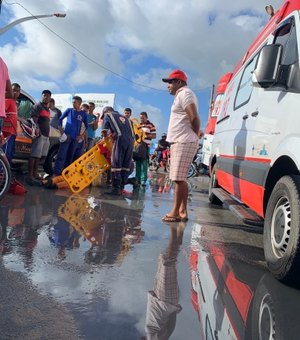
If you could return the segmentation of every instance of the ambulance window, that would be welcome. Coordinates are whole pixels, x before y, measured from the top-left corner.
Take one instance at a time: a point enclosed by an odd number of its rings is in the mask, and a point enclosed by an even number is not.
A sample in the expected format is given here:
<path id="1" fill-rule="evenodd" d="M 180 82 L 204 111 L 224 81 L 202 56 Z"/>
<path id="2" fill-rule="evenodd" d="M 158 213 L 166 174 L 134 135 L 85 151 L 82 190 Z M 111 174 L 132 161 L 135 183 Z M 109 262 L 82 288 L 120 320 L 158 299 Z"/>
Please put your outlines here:
<path id="1" fill-rule="evenodd" d="M 258 57 L 258 53 L 247 65 L 244 70 L 243 74 L 240 81 L 238 89 L 235 100 L 234 106 L 235 110 L 244 105 L 249 101 L 252 91 L 253 86 L 252 85 L 252 74 L 256 66 L 257 59 Z"/>
<path id="2" fill-rule="evenodd" d="M 292 21 L 291 19 L 289 23 L 284 25 L 276 31 L 276 34 L 274 39 L 274 43 L 277 44 L 281 44 L 283 47 L 283 52 L 281 64 L 284 65 L 289 65 L 293 64 L 298 61 L 297 45 L 296 32 L 295 25 L 293 20 Z"/>

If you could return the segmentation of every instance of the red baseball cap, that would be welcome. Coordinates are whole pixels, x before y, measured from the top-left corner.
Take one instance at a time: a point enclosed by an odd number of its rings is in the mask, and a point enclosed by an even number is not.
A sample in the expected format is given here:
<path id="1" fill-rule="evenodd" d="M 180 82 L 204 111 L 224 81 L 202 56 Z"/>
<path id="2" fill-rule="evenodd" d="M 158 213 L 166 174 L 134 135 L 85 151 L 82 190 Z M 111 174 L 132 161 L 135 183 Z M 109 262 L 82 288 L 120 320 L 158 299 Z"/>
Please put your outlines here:
<path id="1" fill-rule="evenodd" d="M 175 70 L 170 73 L 168 78 L 163 78 L 162 81 L 165 82 L 169 82 L 171 80 L 176 79 L 187 82 L 187 78 L 186 74 L 182 71 L 178 69 Z"/>

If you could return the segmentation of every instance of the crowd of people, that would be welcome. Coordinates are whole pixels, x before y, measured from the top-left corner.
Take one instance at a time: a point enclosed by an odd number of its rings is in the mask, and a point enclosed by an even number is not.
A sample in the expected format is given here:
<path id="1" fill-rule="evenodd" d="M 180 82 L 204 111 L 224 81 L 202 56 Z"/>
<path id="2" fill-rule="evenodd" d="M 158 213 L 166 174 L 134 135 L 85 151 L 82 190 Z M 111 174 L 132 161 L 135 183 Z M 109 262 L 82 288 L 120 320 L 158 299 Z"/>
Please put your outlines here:
<path id="1" fill-rule="evenodd" d="M 63 113 L 55 107 L 55 103 L 51 91 L 46 89 L 42 91 L 41 100 L 31 108 L 31 118 L 35 128 L 36 138 L 33 138 L 31 153 L 28 163 L 28 175 L 25 183 L 34 186 L 44 185 L 38 171 L 41 159 L 47 155 L 49 148 L 49 138 L 50 126 L 57 128 L 61 132 L 60 144 L 54 167 L 54 176 L 60 176 L 64 169 L 95 145 L 95 131 L 99 125 L 100 114 L 94 114 L 95 106 L 94 102 L 82 103 L 82 97 L 74 96 L 72 101 L 73 107 L 66 109 Z M 174 70 L 168 77 L 161 80 L 169 85 L 167 85 L 170 94 L 174 96 L 167 134 L 163 135 L 158 144 L 157 150 L 158 164 L 160 163 L 162 152 L 165 148 L 170 148 L 171 161 L 170 168 L 170 179 L 175 183 L 174 200 L 172 210 L 162 218 L 164 222 L 173 222 L 184 221 L 188 219 L 187 208 L 188 188 L 186 180 L 188 169 L 197 150 L 198 141 L 201 136 L 197 99 L 193 91 L 188 88 L 186 74 L 180 70 Z M 102 131 L 111 135 L 113 142 L 111 160 L 112 189 L 107 194 L 122 195 L 122 190 L 127 183 L 131 183 L 134 187 L 145 186 L 148 179 L 149 152 L 152 140 L 156 138 L 156 127 L 148 118 L 147 112 L 141 112 L 139 128 L 143 130 L 143 139 L 136 143 L 140 136 L 136 135 L 133 121 L 131 120 L 132 110 L 126 107 L 122 114 L 108 106 L 103 109 L 101 117 L 102 123 Z M 9 161 L 14 157 L 14 145 L 17 132 L 17 107 L 16 102 L 21 89 L 18 83 L 11 84 L 6 65 L 0 57 L 1 80 L 0 95 L 0 130 L 3 145 L 3 132 L 10 136 L 4 144 L 3 148 Z M 10 191 L 14 193 L 25 193 L 26 189 L 20 182 L 13 180 Z M 135 164 L 136 173 L 135 178 L 128 180 L 130 174 L 133 170 L 133 160 Z"/>
<path id="2" fill-rule="evenodd" d="M 50 90 L 42 90 L 40 101 L 32 106 L 30 116 L 35 129 L 35 136 L 32 140 L 31 152 L 28 162 L 28 174 L 25 178 L 26 185 L 35 186 L 40 186 L 44 185 L 44 179 L 39 173 L 39 166 L 48 153 L 50 144 L 49 137 L 51 127 L 58 129 L 61 134 L 59 147 L 53 171 L 53 176 L 60 176 L 63 170 L 95 145 L 96 137 L 95 132 L 99 126 L 100 114 L 94 114 L 95 102 L 82 103 L 82 98 L 78 96 L 72 97 L 72 107 L 62 112 L 55 106 L 55 101 Z M 110 161 L 112 178 L 112 190 L 107 194 L 120 195 L 128 180 L 129 175 L 133 169 L 133 149 L 136 137 L 131 119 L 132 110 L 127 107 L 122 115 L 111 107 L 104 107 L 101 117 L 102 123 L 102 136 L 111 135 L 114 142 Z M 8 80 L 8 86 L 12 92 L 12 96 L 6 89 L 5 108 L 5 114 L 1 120 L 2 132 L 8 138 L 1 145 L 10 163 L 13 159 L 17 132 L 18 111 L 17 100 L 21 90 L 20 85 L 16 83 L 12 84 Z M 137 171 L 134 186 L 146 185 L 148 171 L 147 167 L 151 140 L 156 137 L 155 126 L 148 119 L 147 112 L 141 112 L 140 117 L 141 122 L 140 128 L 144 130 L 144 139 L 140 142 L 146 145 L 147 151 L 145 159 L 135 159 Z M 24 194 L 26 190 L 23 184 L 14 179 L 11 185 L 10 192 L 16 194 Z"/>

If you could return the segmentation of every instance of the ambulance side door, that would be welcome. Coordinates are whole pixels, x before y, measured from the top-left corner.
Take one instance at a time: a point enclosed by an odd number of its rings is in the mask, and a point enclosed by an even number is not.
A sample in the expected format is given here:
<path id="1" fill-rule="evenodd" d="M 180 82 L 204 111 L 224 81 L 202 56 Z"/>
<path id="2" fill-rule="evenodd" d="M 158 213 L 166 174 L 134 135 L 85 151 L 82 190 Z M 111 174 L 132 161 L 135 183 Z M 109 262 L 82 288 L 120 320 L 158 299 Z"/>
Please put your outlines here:
<path id="1" fill-rule="evenodd" d="M 255 91 L 257 95 L 257 104 L 254 109 L 252 116 L 248 118 L 254 126 L 255 132 L 251 141 L 252 157 L 268 160 L 274 162 L 276 158 L 276 149 L 290 139 L 290 142 L 286 144 L 286 150 L 281 152 L 286 152 L 286 154 L 292 154 L 293 146 L 298 148 L 296 140 L 300 140 L 299 127 L 300 116 L 299 115 L 300 89 L 300 78 L 297 36 L 297 30 L 300 34 L 299 22 L 292 16 L 279 25 L 273 34 L 272 44 L 282 44 L 283 50 L 280 64 L 283 76 L 279 75 L 279 78 L 278 83 L 266 88 L 255 87 Z M 293 76 L 296 80 L 291 88 L 284 86 L 285 71 L 290 69 L 291 65 L 293 68 Z"/>

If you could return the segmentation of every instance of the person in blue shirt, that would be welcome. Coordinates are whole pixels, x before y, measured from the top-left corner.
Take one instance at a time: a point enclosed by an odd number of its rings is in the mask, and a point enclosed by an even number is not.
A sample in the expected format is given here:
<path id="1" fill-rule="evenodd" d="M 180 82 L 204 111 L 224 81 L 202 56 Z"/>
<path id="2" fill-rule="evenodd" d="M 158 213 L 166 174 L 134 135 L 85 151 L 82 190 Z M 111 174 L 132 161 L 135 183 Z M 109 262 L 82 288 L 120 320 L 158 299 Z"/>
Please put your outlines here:
<path id="1" fill-rule="evenodd" d="M 82 98 L 78 96 L 74 96 L 72 100 L 73 108 L 66 109 L 59 119 L 58 128 L 62 134 L 60 138 L 61 143 L 58 152 L 54 167 L 54 175 L 57 176 L 61 175 L 63 169 L 69 165 L 82 155 L 84 151 L 84 142 L 86 131 L 88 127 L 87 118 L 87 113 L 81 109 Z M 64 129 L 62 125 L 65 118 L 66 122 L 64 127 Z"/>
<path id="2" fill-rule="evenodd" d="M 95 144 L 95 134 L 96 130 L 98 127 L 99 120 L 99 116 L 96 116 L 93 112 L 95 109 L 95 103 L 93 102 L 89 102 L 88 107 L 88 115 L 87 113 L 88 126 L 87 135 L 88 139 L 87 150 L 90 150 Z"/>

